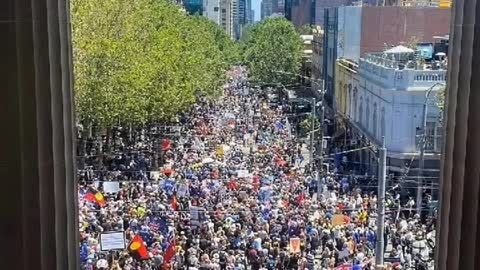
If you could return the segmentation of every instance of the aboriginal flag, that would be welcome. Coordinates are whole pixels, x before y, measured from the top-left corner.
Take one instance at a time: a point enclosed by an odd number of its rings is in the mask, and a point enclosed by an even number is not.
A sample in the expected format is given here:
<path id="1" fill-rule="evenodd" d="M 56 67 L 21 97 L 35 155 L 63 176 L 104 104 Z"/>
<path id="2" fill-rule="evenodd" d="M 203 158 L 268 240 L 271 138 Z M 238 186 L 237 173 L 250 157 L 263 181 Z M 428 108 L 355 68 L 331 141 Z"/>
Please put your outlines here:
<path id="1" fill-rule="evenodd" d="M 150 258 L 149 253 L 145 244 L 141 236 L 137 234 L 130 243 L 128 247 L 128 251 L 130 252 L 133 257 L 139 260 L 145 260 Z"/>
<path id="2" fill-rule="evenodd" d="M 98 191 L 92 188 L 89 188 L 89 189 L 86 194 L 85 193 L 84 199 L 90 202 L 97 203 L 100 207 L 104 207 L 106 205 L 106 201 L 103 195 Z"/>

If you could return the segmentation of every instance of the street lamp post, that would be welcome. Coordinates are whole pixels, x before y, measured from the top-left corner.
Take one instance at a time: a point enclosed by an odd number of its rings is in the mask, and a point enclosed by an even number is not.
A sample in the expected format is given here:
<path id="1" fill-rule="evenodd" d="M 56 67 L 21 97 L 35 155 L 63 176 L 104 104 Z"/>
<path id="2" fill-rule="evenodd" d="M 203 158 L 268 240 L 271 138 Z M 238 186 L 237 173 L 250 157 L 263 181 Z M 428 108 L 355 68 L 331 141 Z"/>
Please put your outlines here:
<path id="1" fill-rule="evenodd" d="M 426 140 L 427 115 L 428 111 L 428 102 L 431 93 L 433 89 L 437 86 L 442 85 L 446 85 L 443 83 L 436 83 L 430 87 L 425 93 L 425 100 L 423 106 L 422 127 L 422 131 L 420 149 L 419 170 L 419 174 L 417 186 L 417 200 L 416 204 L 417 208 L 417 213 L 421 215 L 422 202 L 422 198 L 424 179 L 425 152 Z"/>

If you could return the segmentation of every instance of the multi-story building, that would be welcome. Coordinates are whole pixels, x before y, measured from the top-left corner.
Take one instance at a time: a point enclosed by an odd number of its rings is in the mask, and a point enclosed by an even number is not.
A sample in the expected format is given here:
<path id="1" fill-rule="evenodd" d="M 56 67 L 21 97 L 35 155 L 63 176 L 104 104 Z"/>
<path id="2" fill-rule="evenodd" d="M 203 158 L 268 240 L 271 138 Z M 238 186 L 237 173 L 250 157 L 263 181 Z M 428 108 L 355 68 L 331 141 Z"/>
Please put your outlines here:
<path id="1" fill-rule="evenodd" d="M 195 15 L 195 14 L 200 15 L 202 15 L 203 9 L 203 0 L 184 0 L 183 3 L 184 6 L 186 11 L 190 14 Z"/>
<path id="2" fill-rule="evenodd" d="M 282 15 L 284 16 L 285 12 L 285 0 L 272 0 L 272 12 L 273 14 Z"/>
<path id="3" fill-rule="evenodd" d="M 253 9 L 251 9 L 249 15 L 249 23 L 253 24 L 255 21 L 255 10 Z"/>
<path id="4" fill-rule="evenodd" d="M 227 34 L 228 35 L 233 39 L 234 37 L 233 25 L 232 10 L 232 0 L 220 0 L 220 18 L 221 24 L 220 24 Z"/>
<path id="5" fill-rule="evenodd" d="M 245 24 L 246 24 L 246 0 L 231 0 L 231 16 L 233 24 L 233 38 L 237 40 L 241 38 Z"/>
<path id="6" fill-rule="evenodd" d="M 231 11 L 232 13 L 232 0 L 203 0 L 203 15 L 218 24 L 232 39 L 235 38 L 234 33 L 232 16 Z"/>
<path id="7" fill-rule="evenodd" d="M 422 7 L 418 8 L 414 7 L 387 6 L 383 7 L 365 6 L 349 6 L 325 9 L 325 17 L 324 22 L 325 26 L 324 45 L 324 58 L 323 77 L 325 81 L 327 102 L 334 107 L 333 101 L 335 94 L 335 70 L 336 60 L 340 58 L 348 59 L 358 62 L 361 56 L 369 52 L 377 52 L 397 44 L 406 44 L 413 40 L 420 42 L 434 42 L 436 36 L 448 34 L 450 27 L 450 10 L 438 8 Z"/>
<path id="8" fill-rule="evenodd" d="M 427 64 L 419 59 L 414 50 L 402 46 L 398 46 L 380 53 L 367 54 L 359 60 L 359 65 L 352 61 L 341 59 L 337 60 L 337 75 L 336 80 L 338 93 L 335 97 L 335 101 L 338 115 L 344 120 L 345 130 L 350 130 L 349 140 L 356 143 L 365 142 L 370 145 L 380 146 L 384 137 L 387 150 L 387 163 L 390 173 L 404 173 L 405 167 L 412 159 L 417 161 L 421 145 L 425 103 L 427 110 L 426 118 L 425 169 L 430 170 L 439 169 L 439 155 L 441 148 L 441 130 L 440 113 L 437 103 L 436 95 L 445 85 L 447 73 L 445 60 L 431 62 Z M 369 167 L 373 173 L 372 168 L 376 166 L 376 158 L 369 150 L 357 155 L 350 156 L 354 161 Z M 411 167 L 418 168 L 417 162 Z M 426 94 L 431 91 L 430 95 Z"/>
<path id="9" fill-rule="evenodd" d="M 221 17 L 222 19 L 220 7 L 221 9 L 221 0 L 203 0 L 203 16 L 204 16 L 221 26 Z"/>
<path id="10" fill-rule="evenodd" d="M 314 36 L 312 35 L 301 35 L 301 37 L 303 41 L 303 56 L 302 67 L 301 72 L 304 77 L 301 79 L 302 83 L 302 85 L 310 85 L 311 87 L 311 80 L 306 78 L 311 78 L 312 61 L 313 51 L 313 40 Z"/>
<path id="11" fill-rule="evenodd" d="M 263 20 L 271 16 L 273 12 L 273 1 L 271 0 L 262 0 L 261 5 L 261 20 Z"/>
<path id="12" fill-rule="evenodd" d="M 245 3 L 245 24 L 250 24 L 254 22 L 254 10 L 252 8 L 251 0 L 246 0 Z"/>
<path id="13" fill-rule="evenodd" d="M 315 25 L 324 26 L 324 21 L 325 17 L 324 12 L 325 8 L 329 8 L 336 7 L 352 5 L 354 1 L 350 0 L 316 0 L 314 1 L 315 9 L 314 18 L 313 20 Z"/>
<path id="14" fill-rule="evenodd" d="M 295 27 L 299 28 L 305 25 L 313 25 L 315 21 L 315 8 L 314 1 L 310 0 L 290 0 L 285 2 L 291 4 L 290 11 L 290 17 L 286 18 L 291 21 L 295 26 Z"/>
<path id="15" fill-rule="evenodd" d="M 313 30 L 312 51 L 311 77 L 313 81 L 322 82 L 322 85 L 314 83 L 312 86 L 315 91 L 321 91 L 323 86 L 323 70 L 324 64 L 323 51 L 324 47 L 323 43 L 324 37 L 324 30 L 319 26 Z"/>

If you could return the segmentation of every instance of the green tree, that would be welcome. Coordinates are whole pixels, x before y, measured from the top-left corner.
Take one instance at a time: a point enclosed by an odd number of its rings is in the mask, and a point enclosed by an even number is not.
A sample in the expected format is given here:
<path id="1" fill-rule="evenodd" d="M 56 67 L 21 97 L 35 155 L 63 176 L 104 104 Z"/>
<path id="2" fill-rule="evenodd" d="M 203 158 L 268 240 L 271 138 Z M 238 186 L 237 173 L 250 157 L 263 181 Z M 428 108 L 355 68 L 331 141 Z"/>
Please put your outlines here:
<path id="1" fill-rule="evenodd" d="M 299 74 L 303 53 L 303 44 L 300 37 L 292 23 L 283 18 L 276 17 L 274 18 L 269 18 L 248 28 L 245 37 L 242 41 L 243 55 L 243 61 L 249 68 L 249 74 L 255 80 L 267 83 L 276 83 L 289 84 L 294 82 L 297 78 L 294 76 L 283 73 L 283 72 L 295 74 Z"/>
<path id="2" fill-rule="evenodd" d="M 72 0 L 73 49 L 74 57 L 76 104 L 80 120 L 85 124 L 108 127 L 118 123 L 136 125 L 154 122 L 170 121 L 180 112 L 187 110 L 195 101 L 197 93 L 214 97 L 221 93 L 220 87 L 225 81 L 225 71 L 229 66 L 238 61 L 238 52 L 236 46 L 220 28 L 205 18 L 197 16 L 190 16 L 167 0 L 107 0 L 103 1 L 91 0 Z"/>
<path id="3" fill-rule="evenodd" d="M 446 89 L 446 88 L 447 87 L 442 87 L 444 88 L 439 89 L 437 93 L 436 100 L 436 104 L 438 107 L 440 111 L 440 120 L 443 121 L 445 108 Z"/>

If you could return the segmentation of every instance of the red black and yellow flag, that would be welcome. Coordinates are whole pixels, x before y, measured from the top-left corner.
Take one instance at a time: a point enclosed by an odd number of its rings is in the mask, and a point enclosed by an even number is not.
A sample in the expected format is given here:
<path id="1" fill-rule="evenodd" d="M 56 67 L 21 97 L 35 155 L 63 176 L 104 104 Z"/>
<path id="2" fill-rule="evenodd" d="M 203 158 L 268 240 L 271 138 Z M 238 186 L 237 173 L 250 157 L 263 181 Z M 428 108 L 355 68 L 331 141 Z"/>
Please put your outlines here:
<path id="1" fill-rule="evenodd" d="M 136 235 L 131 242 L 128 247 L 129 252 L 133 255 L 132 256 L 139 260 L 145 260 L 150 258 L 150 256 L 146 246 L 141 236 L 140 235 Z"/>
<path id="2" fill-rule="evenodd" d="M 100 207 L 104 207 L 106 205 L 106 201 L 103 195 L 98 191 L 92 188 L 90 188 L 87 192 L 84 197 L 85 199 L 86 200 L 90 202 L 97 203 Z"/>

